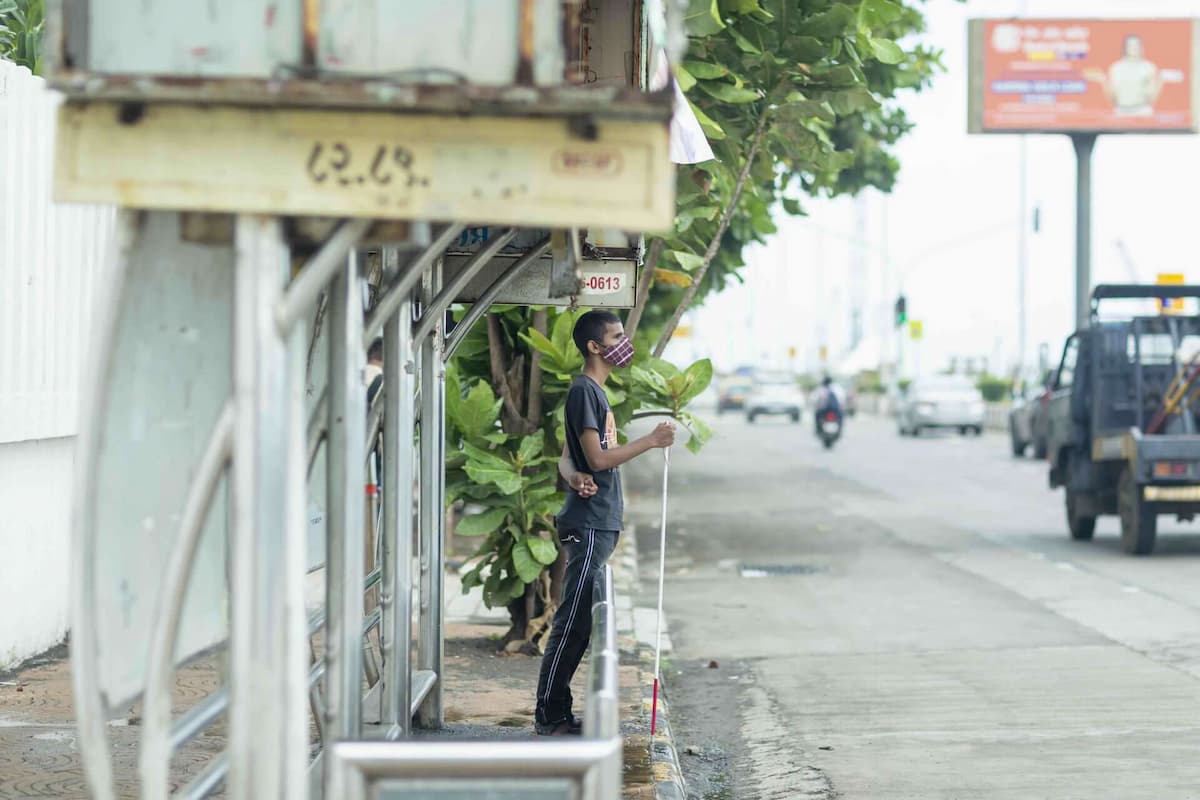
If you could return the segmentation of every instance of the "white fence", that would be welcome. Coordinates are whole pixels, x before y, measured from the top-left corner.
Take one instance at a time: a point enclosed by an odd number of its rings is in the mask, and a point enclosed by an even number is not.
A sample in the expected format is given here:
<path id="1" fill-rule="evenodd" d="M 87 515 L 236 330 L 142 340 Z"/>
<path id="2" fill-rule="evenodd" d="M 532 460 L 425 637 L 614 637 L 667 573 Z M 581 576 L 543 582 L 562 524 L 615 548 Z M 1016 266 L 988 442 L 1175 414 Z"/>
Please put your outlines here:
<path id="1" fill-rule="evenodd" d="M 51 200 L 56 95 L 25 69 L 0 59 L 0 609 L 0 669 L 8 668 L 60 641 L 66 632 L 71 482 L 81 374 L 86 361 L 94 298 L 101 283 L 114 229 L 114 208 L 54 204 Z"/>
<path id="2" fill-rule="evenodd" d="M 0 443 L 69 436 L 75 433 L 79 390 L 94 297 L 114 229 L 114 209 L 105 207 L 56 204 L 51 201 L 55 111 L 60 98 L 27 70 L 0 59 Z"/>

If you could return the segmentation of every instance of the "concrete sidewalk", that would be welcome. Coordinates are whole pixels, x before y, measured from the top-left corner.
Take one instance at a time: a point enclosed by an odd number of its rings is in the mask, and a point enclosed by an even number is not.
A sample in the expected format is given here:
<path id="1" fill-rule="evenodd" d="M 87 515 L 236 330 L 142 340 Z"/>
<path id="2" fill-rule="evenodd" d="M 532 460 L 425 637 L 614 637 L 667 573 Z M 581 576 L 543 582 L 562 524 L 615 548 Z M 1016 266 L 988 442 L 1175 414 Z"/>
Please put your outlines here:
<path id="1" fill-rule="evenodd" d="M 507 612 L 485 608 L 477 591 L 463 596 L 456 573 L 446 575 L 446 727 L 442 731 L 418 733 L 418 738 L 511 739 L 533 738 L 534 693 L 541 659 L 501 653 L 495 644 L 507 629 Z M 69 664 L 65 647 L 60 647 L 13 674 L 0 677 L 0 798 L 87 798 L 78 751 L 73 719 Z M 625 739 L 624 798 L 682 800 L 684 795 L 665 697 L 660 697 L 658 736 L 649 737 L 652 672 L 653 610 L 635 609 L 633 602 L 639 591 L 633 531 L 627 532 L 613 557 L 620 647 L 621 727 Z M 140 706 L 136 704 L 128 713 L 108 723 L 119 797 L 139 797 L 137 771 Z M 172 790 L 182 786 L 225 747 L 225 726 L 223 718 L 179 753 L 172 763 Z M 177 671 L 175 689 L 177 714 L 220 686 L 220 657 L 204 658 Z M 586 658 L 573 686 L 578 705 L 582 706 L 587 676 Z"/>

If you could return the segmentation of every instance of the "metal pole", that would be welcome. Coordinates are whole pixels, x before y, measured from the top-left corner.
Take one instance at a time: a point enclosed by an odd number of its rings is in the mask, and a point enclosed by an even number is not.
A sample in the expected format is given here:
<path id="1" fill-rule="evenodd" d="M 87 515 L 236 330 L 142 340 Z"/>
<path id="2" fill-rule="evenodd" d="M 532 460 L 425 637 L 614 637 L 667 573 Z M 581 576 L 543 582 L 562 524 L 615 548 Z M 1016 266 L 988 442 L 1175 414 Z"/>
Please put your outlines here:
<path id="1" fill-rule="evenodd" d="M 384 724 L 391 727 L 389 738 L 409 736 L 411 727 L 412 557 L 414 496 L 413 453 L 415 366 L 411 336 L 412 309 L 410 299 L 404 298 L 384 327 L 384 387 L 385 417 L 383 433 L 384 472 L 383 496 L 384 510 L 383 536 L 384 548 L 382 595 L 384 618 L 381 634 L 384 638 Z"/>
<path id="2" fill-rule="evenodd" d="M 1093 133 L 1070 134 L 1077 160 L 1076 205 L 1076 253 L 1075 322 L 1077 330 L 1088 327 L 1090 315 L 1091 265 L 1091 178 L 1092 156 L 1097 135 Z"/>
<path id="3" fill-rule="evenodd" d="M 303 410 L 305 333 L 302 325 L 281 334 L 275 325 L 275 309 L 289 274 L 289 256 L 278 217 L 239 216 L 236 235 L 237 263 L 235 302 L 234 398 L 236 410 L 233 468 L 232 601 L 229 796 L 235 800 L 268 800 L 308 797 L 307 642 L 303 598 L 304 564 L 305 423 Z"/>
<path id="4" fill-rule="evenodd" d="M 439 321 L 425 340 L 414 343 L 421 351 L 420 520 L 420 619 L 418 649 L 418 669 L 433 671 L 436 677 L 435 684 L 418 709 L 418 724 L 424 728 L 440 728 L 443 723 L 443 609 L 444 471 L 443 467 L 445 370 L 442 358 L 443 324 Z M 442 265 L 439 259 L 422 282 L 422 313 L 427 313 L 441 286 Z"/>
<path id="5" fill-rule="evenodd" d="M 364 448 L 366 404 L 362 375 L 364 365 L 362 300 L 358 280 L 357 254 L 351 253 L 343 270 L 331 282 L 329 305 L 330 346 L 328 382 L 329 405 L 327 449 L 328 469 L 327 500 L 327 621 L 325 647 L 327 670 L 327 732 L 331 741 L 358 739 L 361 732 L 362 630 L 364 582 Z"/>
<path id="6" fill-rule="evenodd" d="M 1017 349 L 1015 365 L 1018 377 L 1023 372 L 1027 346 L 1027 288 L 1029 217 L 1028 210 L 1028 137 L 1021 134 L 1019 148 L 1019 231 L 1018 246 Z"/>

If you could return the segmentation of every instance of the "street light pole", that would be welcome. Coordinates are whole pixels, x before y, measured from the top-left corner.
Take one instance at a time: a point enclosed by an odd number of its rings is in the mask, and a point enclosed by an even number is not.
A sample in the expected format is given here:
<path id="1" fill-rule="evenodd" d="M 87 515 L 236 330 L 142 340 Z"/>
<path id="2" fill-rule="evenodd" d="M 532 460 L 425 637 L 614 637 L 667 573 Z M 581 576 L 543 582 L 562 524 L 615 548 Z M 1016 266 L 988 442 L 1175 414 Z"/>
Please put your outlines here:
<path id="1" fill-rule="evenodd" d="M 1019 160 L 1019 208 L 1018 271 L 1017 355 L 1015 364 L 1018 376 L 1023 372 L 1027 345 L 1027 291 L 1029 222 L 1028 203 L 1028 137 L 1022 133 L 1019 144 L 1020 153 Z"/>

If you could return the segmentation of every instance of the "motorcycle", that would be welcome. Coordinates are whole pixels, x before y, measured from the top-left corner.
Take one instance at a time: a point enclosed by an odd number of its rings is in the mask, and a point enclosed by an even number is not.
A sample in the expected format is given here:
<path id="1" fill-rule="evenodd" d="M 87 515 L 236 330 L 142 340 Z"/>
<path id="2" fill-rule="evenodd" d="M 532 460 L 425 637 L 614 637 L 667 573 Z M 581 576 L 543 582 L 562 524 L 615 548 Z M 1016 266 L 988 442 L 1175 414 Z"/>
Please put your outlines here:
<path id="1" fill-rule="evenodd" d="M 836 441 L 840 438 L 842 431 L 842 416 L 835 411 L 825 411 L 820 414 L 817 434 L 826 449 L 831 449 Z"/>

